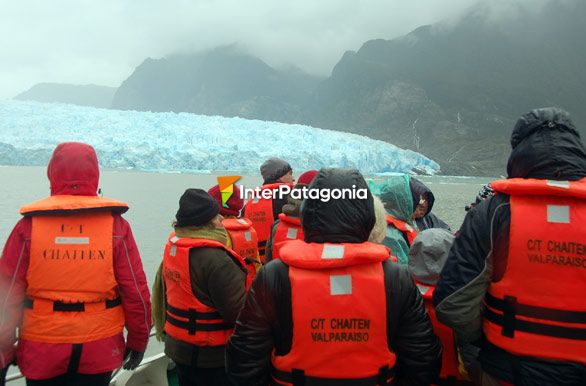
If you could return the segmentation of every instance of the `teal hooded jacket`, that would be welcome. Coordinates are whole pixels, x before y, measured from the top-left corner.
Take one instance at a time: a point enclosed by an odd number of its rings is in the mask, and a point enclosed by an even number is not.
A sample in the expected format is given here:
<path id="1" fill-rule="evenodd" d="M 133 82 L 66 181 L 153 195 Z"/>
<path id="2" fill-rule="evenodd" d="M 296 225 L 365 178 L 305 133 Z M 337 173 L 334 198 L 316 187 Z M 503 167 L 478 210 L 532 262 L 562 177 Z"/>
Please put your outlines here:
<path id="1" fill-rule="evenodd" d="M 385 206 L 386 212 L 391 216 L 399 220 L 404 221 L 415 228 L 411 219 L 414 209 L 414 205 L 408 175 L 396 175 L 388 177 L 383 183 L 377 183 L 373 181 L 369 181 L 369 187 L 372 193 L 380 197 Z M 388 225 L 385 239 L 382 242 L 391 249 L 391 254 L 397 257 L 400 265 L 407 265 L 410 247 L 402 232 L 392 225 Z"/>

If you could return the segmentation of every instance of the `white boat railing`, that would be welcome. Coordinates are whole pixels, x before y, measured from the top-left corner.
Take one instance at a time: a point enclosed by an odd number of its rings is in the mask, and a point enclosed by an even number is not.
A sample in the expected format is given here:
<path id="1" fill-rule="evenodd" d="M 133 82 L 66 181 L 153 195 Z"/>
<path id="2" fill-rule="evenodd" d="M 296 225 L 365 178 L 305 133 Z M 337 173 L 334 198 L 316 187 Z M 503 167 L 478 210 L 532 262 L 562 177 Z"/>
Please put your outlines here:
<path id="1" fill-rule="evenodd" d="M 137 369 L 149 364 L 165 356 L 165 353 L 160 353 L 143 359 L 137 368 Z M 25 378 L 20 372 L 16 372 L 16 373 L 6 376 L 6 383 L 20 379 Z M 115 378 L 122 369 L 121 367 L 113 371 L 111 378 L 111 382 Z M 152 331 L 149 336 L 150 338 L 156 335 L 156 332 Z"/>

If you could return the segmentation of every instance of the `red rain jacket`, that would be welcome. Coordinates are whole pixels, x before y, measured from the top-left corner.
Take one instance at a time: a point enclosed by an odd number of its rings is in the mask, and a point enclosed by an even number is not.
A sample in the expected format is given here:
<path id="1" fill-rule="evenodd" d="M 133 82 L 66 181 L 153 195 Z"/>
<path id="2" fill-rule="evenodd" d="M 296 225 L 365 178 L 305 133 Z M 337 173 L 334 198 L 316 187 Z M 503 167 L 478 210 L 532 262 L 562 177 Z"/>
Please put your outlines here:
<path id="1" fill-rule="evenodd" d="M 128 334 L 126 343 L 122 334 L 106 338 L 84 343 L 77 373 L 93 374 L 111 371 L 121 366 L 125 348 L 141 351 L 146 349 L 151 326 L 151 309 L 149 289 L 138 250 L 134 240 L 130 226 L 119 214 L 113 213 L 113 257 L 114 271 L 126 320 L 125 324 Z M 16 224 L 5 245 L 0 262 L 0 367 L 6 367 L 15 356 L 15 332 L 22 315 L 27 282 L 26 278 L 29 261 L 32 222 L 30 217 L 25 217 Z M 97 160 L 94 150 L 88 145 L 77 143 L 68 143 L 57 146 L 48 167 L 48 176 L 51 183 L 51 195 L 80 195 L 95 196 L 98 186 L 99 172 Z M 16 351 L 17 363 L 25 377 L 33 379 L 44 379 L 54 377 L 67 372 L 73 344 L 65 343 L 43 343 L 20 339 Z"/>

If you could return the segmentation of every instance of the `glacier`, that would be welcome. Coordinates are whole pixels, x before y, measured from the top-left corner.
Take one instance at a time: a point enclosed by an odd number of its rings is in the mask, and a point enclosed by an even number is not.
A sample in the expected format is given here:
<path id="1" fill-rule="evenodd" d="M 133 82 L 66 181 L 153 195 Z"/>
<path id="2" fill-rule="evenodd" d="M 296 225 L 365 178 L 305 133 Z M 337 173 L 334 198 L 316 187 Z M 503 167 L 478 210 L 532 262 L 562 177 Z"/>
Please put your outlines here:
<path id="1" fill-rule="evenodd" d="M 157 172 L 182 172 L 227 171 L 256 174 L 262 162 L 273 155 L 289 161 L 295 171 L 326 167 L 355 168 L 368 175 L 397 172 L 436 174 L 439 170 L 439 164 L 412 150 L 405 150 L 388 143 L 353 134 L 321 129 L 303 125 L 181 113 L 159 113 L 111 110 L 63 104 L 6 100 L 0 102 L 0 165 L 46 165 L 55 146 L 60 142 L 77 141 L 90 144 L 97 150 L 100 166 L 108 168 L 118 168 Z"/>

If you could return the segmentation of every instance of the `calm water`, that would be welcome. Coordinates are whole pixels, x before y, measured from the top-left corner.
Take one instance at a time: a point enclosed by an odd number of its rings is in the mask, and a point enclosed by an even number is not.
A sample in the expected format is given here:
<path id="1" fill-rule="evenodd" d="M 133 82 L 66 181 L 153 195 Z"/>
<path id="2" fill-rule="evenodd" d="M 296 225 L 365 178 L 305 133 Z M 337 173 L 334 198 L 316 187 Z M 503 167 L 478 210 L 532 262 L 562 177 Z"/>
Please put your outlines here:
<path id="1" fill-rule="evenodd" d="M 100 183 L 104 196 L 120 199 L 129 203 L 130 209 L 124 216 L 131 224 L 142 258 L 146 273 L 150 284 L 161 259 L 163 248 L 178 206 L 178 199 L 187 187 L 197 187 L 207 189 L 217 183 L 216 174 L 170 174 L 117 171 L 102 171 Z M 49 184 L 44 167 L 0 167 L 0 241 L 3 245 L 11 230 L 20 217 L 18 210 L 20 206 L 49 195 Z M 454 230 L 458 229 L 465 215 L 464 206 L 472 201 L 483 184 L 490 180 L 486 178 L 476 178 L 433 176 L 423 176 L 419 179 L 431 188 L 436 198 L 433 212 L 449 224 Z M 262 182 L 258 177 L 244 176 L 240 181 L 245 187 L 253 187 Z"/>

